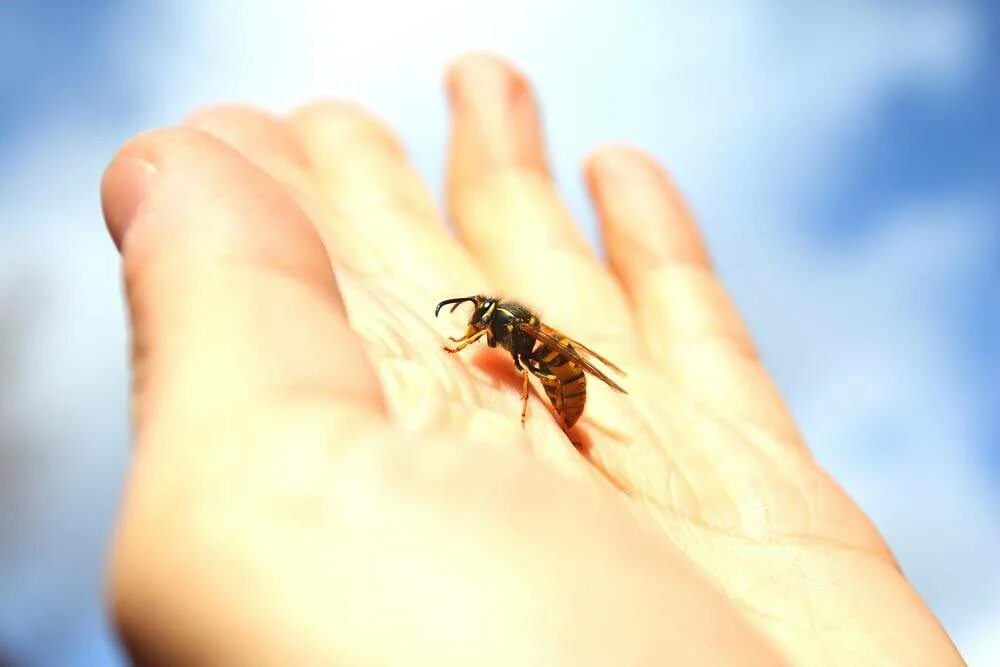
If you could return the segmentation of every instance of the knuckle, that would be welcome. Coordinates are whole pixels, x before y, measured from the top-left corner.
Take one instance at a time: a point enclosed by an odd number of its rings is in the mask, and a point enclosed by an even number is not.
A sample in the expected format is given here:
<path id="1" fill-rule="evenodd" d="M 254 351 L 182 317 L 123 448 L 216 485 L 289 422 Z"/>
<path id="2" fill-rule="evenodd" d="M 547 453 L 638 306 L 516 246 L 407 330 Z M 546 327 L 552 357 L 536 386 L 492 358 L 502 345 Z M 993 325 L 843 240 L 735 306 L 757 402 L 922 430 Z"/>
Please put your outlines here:
<path id="1" fill-rule="evenodd" d="M 310 140 L 326 144 L 332 143 L 343 144 L 360 143 L 374 145 L 384 150 L 400 155 L 405 154 L 402 145 L 387 125 L 361 106 L 352 103 L 336 100 L 326 100 L 303 106 L 292 113 L 292 121 L 297 130 L 306 135 Z"/>

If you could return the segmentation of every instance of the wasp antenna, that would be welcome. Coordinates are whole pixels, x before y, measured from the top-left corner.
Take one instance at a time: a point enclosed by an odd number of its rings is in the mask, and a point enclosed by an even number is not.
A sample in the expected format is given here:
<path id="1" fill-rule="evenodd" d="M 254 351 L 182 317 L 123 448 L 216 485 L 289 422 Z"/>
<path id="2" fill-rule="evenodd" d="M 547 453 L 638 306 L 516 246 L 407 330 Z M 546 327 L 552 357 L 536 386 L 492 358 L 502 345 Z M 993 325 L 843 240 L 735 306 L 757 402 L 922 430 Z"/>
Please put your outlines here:
<path id="1" fill-rule="evenodd" d="M 437 317 L 442 307 L 446 305 L 453 304 L 449 312 L 454 312 L 458 305 L 468 301 L 476 303 L 478 297 L 474 296 L 468 296 L 466 297 L 460 297 L 447 299 L 437 304 L 434 313 L 436 318 Z"/>

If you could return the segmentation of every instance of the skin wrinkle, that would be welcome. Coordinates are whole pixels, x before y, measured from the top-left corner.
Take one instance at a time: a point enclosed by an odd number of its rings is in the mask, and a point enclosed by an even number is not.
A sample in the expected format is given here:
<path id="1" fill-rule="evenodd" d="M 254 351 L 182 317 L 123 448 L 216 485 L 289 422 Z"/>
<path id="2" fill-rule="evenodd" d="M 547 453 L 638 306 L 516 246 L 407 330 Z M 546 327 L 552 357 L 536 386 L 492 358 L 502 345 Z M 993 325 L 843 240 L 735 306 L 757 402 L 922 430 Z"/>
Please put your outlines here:
<path id="1" fill-rule="evenodd" d="M 698 518 L 700 512 L 694 514 L 686 513 L 682 515 L 671 510 L 669 504 L 662 502 L 656 494 L 652 494 L 642 485 L 631 488 L 633 497 L 644 504 L 654 507 L 657 511 L 672 515 L 679 520 L 694 524 L 720 534 L 735 538 L 741 537 L 750 542 L 761 542 L 761 538 L 713 524 L 703 519 Z M 881 551 L 874 551 L 870 548 L 858 547 L 813 535 L 798 535 L 794 533 L 781 532 L 765 539 L 772 541 L 762 543 L 772 544 L 774 540 L 800 540 L 806 542 L 811 541 L 832 548 L 847 550 L 854 550 L 876 556 L 882 560 L 888 562 L 895 567 L 895 563 L 891 558 L 887 559 Z M 683 464 L 675 464 L 665 469 L 671 470 L 670 475 L 683 475 Z M 728 426 L 735 434 L 739 433 L 738 427 Z M 803 502 L 808 502 L 809 497 L 802 495 Z M 812 523 L 811 513 L 808 522 Z M 642 419 L 643 414 L 640 410 L 639 414 Z M 733 504 L 737 504 L 734 499 Z"/>
<path id="2" fill-rule="evenodd" d="M 818 638 L 812 635 L 809 627 L 791 621 L 775 614 L 769 613 L 759 609 L 749 602 L 738 598 L 731 598 L 733 603 L 745 610 L 748 613 L 759 617 L 771 622 L 777 623 L 793 631 L 809 641 L 818 641 Z"/>
<path id="3" fill-rule="evenodd" d="M 404 324 L 399 313 L 406 312 L 401 310 L 395 310 L 387 303 L 391 298 L 391 292 L 385 290 L 365 289 L 366 302 L 377 304 L 376 308 L 367 307 L 364 311 L 368 315 L 359 321 L 359 332 L 368 340 L 375 344 L 380 344 L 384 355 L 409 360 L 422 355 L 423 346 L 411 342 L 411 337 L 402 333 L 418 327 L 424 327 L 424 322 L 411 318 L 410 323 Z M 430 340 L 433 336 L 422 336 L 421 339 Z"/>
<path id="4" fill-rule="evenodd" d="M 470 393 L 454 383 L 449 383 L 445 373 L 436 374 L 431 383 L 424 382 L 421 386 L 409 385 L 410 379 L 414 374 L 406 372 L 406 368 L 421 369 L 420 365 L 402 359 L 384 360 L 378 367 L 387 369 L 387 376 L 383 380 L 389 382 L 395 380 L 397 384 L 389 391 L 394 395 L 406 396 L 413 395 L 432 395 L 436 399 L 429 404 L 436 405 L 446 403 L 453 407 L 452 412 L 459 412 L 474 409 L 483 399 L 474 393 Z M 396 405 L 396 410 L 401 414 L 407 414 L 413 411 L 405 405 Z M 476 386 L 471 382 L 464 382 L 463 386 Z M 420 409 L 425 409 L 427 404 L 423 402 Z M 420 390 L 416 394 L 413 390 Z"/>
<path id="5" fill-rule="evenodd" d="M 689 480 L 685 475 L 685 469 L 691 466 L 690 462 L 685 462 L 681 457 L 688 454 L 684 449 L 664 442 L 659 438 L 654 437 L 649 441 L 654 443 L 661 455 L 665 455 L 672 464 L 665 470 L 684 476 L 686 484 L 692 491 L 692 502 L 690 506 L 691 511 L 684 514 L 692 513 L 700 516 L 704 511 L 704 501 L 698 497 L 696 490 L 699 484 L 692 476 Z M 648 429 L 652 432 L 653 415 L 643 406 L 637 406 L 641 421 L 645 421 Z M 712 483 L 708 486 L 719 486 L 718 473 L 713 467 L 702 471 L 702 475 L 707 475 Z M 658 472 L 662 474 L 663 468 L 658 470 L 654 468 L 649 473 L 655 479 Z"/>
<path id="6" fill-rule="evenodd" d="M 451 402 L 464 409 L 477 404 L 480 400 L 474 395 L 462 390 L 462 386 L 475 387 L 474 383 L 470 381 L 461 383 L 454 381 L 454 372 L 446 372 L 441 364 L 433 364 L 425 365 L 424 359 L 415 359 L 400 348 L 398 354 L 379 356 L 375 353 L 379 361 L 376 368 L 385 372 L 384 376 L 380 374 L 380 379 L 390 394 L 397 396 L 411 395 L 407 386 L 411 381 L 412 373 L 405 372 L 405 368 L 433 368 L 432 382 L 428 383 L 426 373 L 421 383 L 420 392 L 428 392 L 440 397 L 443 402 Z M 384 340 L 370 330 L 370 325 L 364 329 L 365 340 L 370 344 L 376 345 Z M 396 342 L 411 346 L 405 337 L 392 335 Z M 395 403 L 396 412 L 408 412 L 402 409 L 405 404 Z M 464 372 L 463 367 L 450 369 L 453 371 Z"/>
<path id="7" fill-rule="evenodd" d="M 738 593 L 730 590 L 730 597 L 742 608 L 752 615 L 777 623 L 789 628 L 806 641 L 815 641 L 822 644 L 839 642 L 833 638 L 837 633 L 829 627 L 821 628 L 816 621 L 811 599 L 811 589 L 807 587 L 804 595 L 799 596 L 793 595 L 787 581 L 785 574 L 774 572 L 769 575 L 770 583 L 761 582 L 749 589 L 745 589 Z M 788 620 L 791 616 L 787 614 L 783 616 L 762 609 L 752 601 L 758 595 L 753 592 L 760 589 L 766 596 L 773 596 L 776 591 L 786 591 L 788 596 L 785 605 L 802 602 L 804 615 L 811 620 L 807 624 L 799 624 Z M 796 572 L 795 562 L 804 558 L 799 551 L 793 562 L 784 569 L 790 572 Z M 817 548 L 817 542 L 811 541 L 807 548 Z M 860 555 L 869 558 L 874 554 L 867 552 Z M 829 545 L 819 545 L 824 548 Z M 857 551 L 851 547 L 852 552 Z"/>
<path id="8" fill-rule="evenodd" d="M 809 623 L 809 632 L 812 636 L 816 637 L 817 641 L 821 648 L 821 655 L 824 659 L 824 663 L 828 661 L 828 653 L 826 649 L 826 643 L 824 640 L 824 634 L 821 630 L 817 622 L 816 617 L 811 600 L 811 595 L 807 594 L 801 597 L 805 605 L 807 618 Z"/>
<path id="9" fill-rule="evenodd" d="M 411 343 L 411 337 L 400 332 L 429 328 L 424 318 L 411 317 L 409 322 L 404 324 L 400 318 L 402 313 L 408 313 L 407 309 L 399 307 L 403 304 L 402 300 L 395 298 L 392 291 L 379 290 L 379 292 L 369 291 L 368 296 L 381 304 L 382 308 L 366 310 L 377 316 L 364 318 L 365 326 L 358 331 L 374 343 L 383 343 L 383 349 L 391 349 L 400 360 L 421 362 L 428 368 L 439 372 L 435 373 L 445 395 L 455 397 L 459 403 L 465 404 L 474 402 L 468 400 L 469 395 L 460 391 L 460 385 L 475 386 L 472 382 L 460 383 L 454 381 L 454 371 L 467 372 L 464 366 L 459 364 L 452 364 L 453 368 L 445 372 L 439 351 L 434 348 L 433 357 L 428 345 Z M 419 337 L 423 341 L 438 340 L 432 329 L 427 336 Z M 389 336 L 396 345 L 390 346 L 385 343 Z M 376 329 L 372 327 L 373 322 L 384 325 Z"/>
<path id="10" fill-rule="evenodd" d="M 644 439 L 640 437 L 632 437 L 631 442 L 646 442 L 655 443 L 659 441 L 654 434 L 648 414 L 642 409 L 633 409 L 638 417 L 638 424 L 647 431 L 648 439 Z M 649 483 L 640 478 L 637 483 L 628 485 L 630 491 L 629 495 L 634 498 L 645 496 L 645 486 Z M 669 456 L 669 448 L 653 446 L 647 449 L 663 461 L 667 460 Z M 673 470 L 677 468 L 665 465 L 653 467 L 654 470 Z M 636 458 L 634 453 L 623 458 L 622 467 L 626 466 L 629 458 Z M 606 451 L 607 447 L 595 448 L 594 452 Z M 597 454 L 586 457 L 593 462 Z M 609 462 L 603 466 L 614 465 Z M 613 440 L 611 445 L 613 448 L 615 444 Z"/>
<path id="11" fill-rule="evenodd" d="M 754 576 L 750 585 L 741 586 L 739 591 L 729 591 L 730 597 L 737 597 L 760 610 L 760 604 L 754 605 L 754 600 L 768 600 L 770 609 L 781 609 L 789 619 L 804 619 L 807 615 L 806 599 L 808 592 L 804 590 L 792 593 L 791 580 L 799 581 L 794 576 L 795 568 L 800 559 L 797 550 L 790 561 L 782 560 L 778 563 L 765 562 L 763 566 L 758 564 L 753 572 Z M 789 622 L 799 628 L 801 632 L 808 634 L 812 628 L 812 624 L 807 622 Z M 751 563 L 754 559 L 743 557 L 741 561 Z"/>
<path id="12" fill-rule="evenodd" d="M 742 548 L 796 547 L 811 548 L 849 553 L 871 559 L 899 573 L 898 565 L 882 551 L 812 534 L 803 534 L 791 532 L 765 536 L 756 536 L 714 524 L 693 515 L 682 515 L 675 512 L 668 506 L 660 503 L 654 498 L 639 494 L 637 497 L 655 508 L 657 513 L 680 524 L 740 543 Z"/>
<path id="13" fill-rule="evenodd" d="M 408 349 L 410 354 L 401 353 L 398 359 L 383 360 L 389 364 L 410 363 L 415 359 L 419 362 L 424 362 L 424 367 L 431 370 L 431 376 L 441 389 L 435 393 L 443 398 L 443 402 L 449 406 L 450 423 L 458 423 L 455 414 L 464 415 L 471 408 L 481 403 L 483 399 L 479 388 L 481 383 L 473 379 L 470 370 L 463 365 L 456 362 L 449 364 L 450 368 L 446 368 L 441 359 L 437 359 L 438 349 L 436 345 L 433 349 L 435 357 L 431 358 L 426 346 L 413 345 L 407 337 L 399 336 L 398 341 Z M 456 382 L 455 371 L 463 374 L 468 378 L 466 382 Z M 423 321 L 413 322 L 414 326 L 426 326 Z M 396 320 L 401 331 L 409 329 Z M 389 318 L 390 308 L 382 312 Z M 372 334 L 368 328 L 362 330 Z M 490 410 L 495 414 L 501 414 L 495 410 Z M 404 378 L 410 378 L 407 373 Z"/>
<path id="14" fill-rule="evenodd" d="M 751 603 L 734 598 L 733 602 L 748 614 L 760 618 L 761 622 L 772 623 L 779 625 L 795 634 L 797 641 L 816 645 L 823 656 L 829 658 L 830 654 L 830 648 L 834 646 L 840 648 L 842 653 L 850 653 L 855 660 L 837 661 L 826 660 L 823 664 L 833 664 L 858 665 L 857 658 L 865 659 L 867 664 L 883 664 L 881 660 L 875 660 L 871 656 L 855 650 L 848 640 L 831 639 L 804 626 L 789 621 L 779 616 L 765 612 L 755 607 Z"/>
<path id="15" fill-rule="evenodd" d="M 647 429 L 650 433 L 654 432 L 651 425 L 652 421 L 652 417 L 638 406 L 636 406 L 636 411 L 640 418 L 640 423 L 645 424 Z M 698 409 L 705 414 L 709 413 L 702 407 L 695 402 L 688 400 L 689 405 Z M 661 455 L 671 450 L 661 443 L 656 449 Z M 683 464 L 676 464 L 669 469 L 679 471 L 683 470 Z M 655 443 L 661 442 L 659 438 L 655 436 L 648 440 Z M 734 507 L 741 506 L 733 499 L 730 504 Z M 652 496 L 644 495 L 643 498 L 649 498 Z"/>
<path id="16" fill-rule="evenodd" d="M 720 419 L 719 423 L 732 431 L 734 437 L 738 439 L 741 437 L 741 431 L 737 425 L 733 424 L 728 424 L 725 419 Z M 799 493 L 804 505 L 808 505 L 813 498 L 821 497 L 815 491 L 810 494 Z M 821 480 L 821 475 L 817 473 L 809 474 L 809 479 L 813 481 L 814 485 L 819 485 Z M 794 485 L 797 485 L 794 478 L 791 474 L 791 466 L 788 469 L 789 476 L 785 479 Z M 810 525 L 813 523 L 812 513 L 807 513 L 807 524 Z M 692 406 L 700 410 L 706 410 L 696 402 L 691 402 Z M 775 457 L 774 461 L 780 461 L 783 457 L 779 455 Z M 770 440 L 770 436 L 766 433 L 762 434 L 764 438 Z M 808 457 L 808 452 L 803 455 Z M 801 479 L 801 473 L 797 476 Z M 781 450 L 776 450 L 779 454 Z"/>

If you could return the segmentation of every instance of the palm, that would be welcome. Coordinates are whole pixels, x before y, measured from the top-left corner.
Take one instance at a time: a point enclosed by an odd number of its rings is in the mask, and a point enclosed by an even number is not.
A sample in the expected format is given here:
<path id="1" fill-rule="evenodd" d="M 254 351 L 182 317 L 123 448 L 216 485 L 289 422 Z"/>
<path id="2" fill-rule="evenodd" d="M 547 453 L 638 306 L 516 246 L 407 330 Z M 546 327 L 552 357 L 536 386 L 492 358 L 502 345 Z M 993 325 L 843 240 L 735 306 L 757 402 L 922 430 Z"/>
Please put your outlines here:
<path id="1" fill-rule="evenodd" d="M 323 396 L 351 396 L 322 408 L 324 423 L 341 421 L 349 403 L 358 439 L 411 437 L 431 442 L 446 433 L 463 433 L 462 458 L 479 451 L 490 462 L 497 447 L 527 452 L 539 476 L 554 471 L 595 489 L 593 512 L 625 504 L 635 525 L 665 537 L 723 591 L 732 605 L 787 656 L 801 664 L 856 663 L 858 658 L 912 664 L 955 659 L 952 647 L 903 577 L 877 533 L 854 503 L 814 464 L 707 263 L 692 223 L 663 177 L 633 152 L 610 152 L 596 159 L 590 175 L 613 272 L 593 255 L 561 205 L 546 174 L 537 120 L 526 85 L 492 61 L 472 60 L 465 68 L 494 86 L 485 97 L 460 81 L 452 83 L 456 116 L 449 175 L 449 207 L 462 241 L 455 240 L 384 127 L 355 109 L 317 104 L 284 123 L 245 109 L 221 109 L 197 116 L 191 123 L 229 143 L 274 180 L 257 201 L 243 206 L 251 215 L 263 206 L 273 218 L 304 216 L 318 233 L 335 270 L 350 329 L 343 332 L 322 313 L 295 309 L 298 339 L 262 365 L 283 381 L 288 368 L 298 369 L 294 386 L 329 385 Z M 452 356 L 442 350 L 445 337 L 462 335 L 465 311 L 435 320 L 434 305 L 444 298 L 476 293 L 500 293 L 535 308 L 543 321 L 601 352 L 625 370 L 627 395 L 616 394 L 591 377 L 585 416 L 567 439 L 536 390 L 530 400 L 525 428 L 520 423 L 520 381 L 507 354 L 478 344 Z M 314 276 L 287 260 L 309 241 L 297 233 L 262 240 L 301 301 L 315 301 Z M 262 433 L 296 432 L 301 410 L 274 409 L 269 398 Z M 506 467 L 472 464 L 462 484 L 498 485 Z M 547 481 L 541 505 L 565 505 L 576 487 Z M 327 536 L 316 549 L 338 559 L 344 544 Z M 290 541 L 283 524 L 274 543 Z M 684 579 L 685 566 L 664 564 Z"/>
<path id="2" fill-rule="evenodd" d="M 474 257 L 463 252 L 453 274 L 467 278 L 459 283 L 442 278 L 436 288 L 416 288 L 390 264 L 375 286 L 352 282 L 342 286 L 353 326 L 365 340 L 396 418 L 436 433 L 444 427 L 465 430 L 471 441 L 524 442 L 538 459 L 565 474 L 613 487 L 643 521 L 649 520 L 716 581 L 750 618 L 803 665 L 830 659 L 850 663 L 857 657 L 897 656 L 911 650 L 923 660 L 927 649 L 915 645 L 913 630 L 925 621 L 923 609 L 911 607 L 910 590 L 886 546 L 864 515 L 812 459 L 773 392 L 758 361 L 730 342 L 698 340 L 684 347 L 683 372 L 674 374 L 639 341 L 628 318 L 592 317 L 593 308 L 558 303 L 567 295 L 542 281 L 532 302 L 544 313 L 559 313 L 548 321 L 607 355 L 628 372 L 627 396 L 618 395 L 590 378 L 586 415 L 568 438 L 558 426 L 540 392 L 533 392 L 526 427 L 520 426 L 520 382 L 507 353 L 478 344 L 452 356 L 442 352 L 443 336 L 461 336 L 466 321 L 461 314 L 435 322 L 432 305 L 443 298 L 479 289 L 490 294 L 504 291 L 478 278 Z M 600 295 L 612 278 L 594 274 L 593 282 L 573 285 L 582 295 Z M 894 591 L 878 608 L 858 592 L 874 588 Z M 735 387 L 740 396 L 720 395 L 713 383 Z M 419 272 L 430 281 L 441 275 L 430 264 Z"/>

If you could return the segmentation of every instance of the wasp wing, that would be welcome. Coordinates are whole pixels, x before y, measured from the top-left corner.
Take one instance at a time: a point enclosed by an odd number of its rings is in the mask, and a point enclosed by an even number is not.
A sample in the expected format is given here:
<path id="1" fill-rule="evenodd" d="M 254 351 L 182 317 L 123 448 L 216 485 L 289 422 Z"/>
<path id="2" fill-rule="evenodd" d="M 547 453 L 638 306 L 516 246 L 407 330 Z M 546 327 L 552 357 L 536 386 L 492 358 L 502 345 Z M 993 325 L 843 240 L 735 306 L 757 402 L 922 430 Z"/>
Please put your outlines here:
<path id="1" fill-rule="evenodd" d="M 590 349 L 549 326 L 541 324 L 533 325 L 523 321 L 519 326 L 520 330 L 540 342 L 556 349 L 563 355 L 571 360 L 618 392 L 627 393 L 624 389 L 591 362 L 584 353 L 588 354 L 623 375 L 625 374 L 618 367 Z"/>
<path id="2" fill-rule="evenodd" d="M 576 349 L 590 355 L 622 376 L 626 376 L 625 372 L 615 364 L 579 341 L 571 338 L 559 331 L 547 325 L 539 323 L 537 328 L 544 333 L 561 340 L 563 338 L 568 339 L 570 344 Z"/>
<path id="3" fill-rule="evenodd" d="M 619 374 L 626 377 L 626 373 L 616 365 L 590 348 L 584 345 L 578 341 L 570 338 L 569 340 L 573 347 L 583 351 L 593 357 Z M 567 337 L 555 330 L 551 330 L 556 334 L 565 337 Z M 545 325 L 541 326 L 547 329 L 551 329 L 552 328 Z"/>

